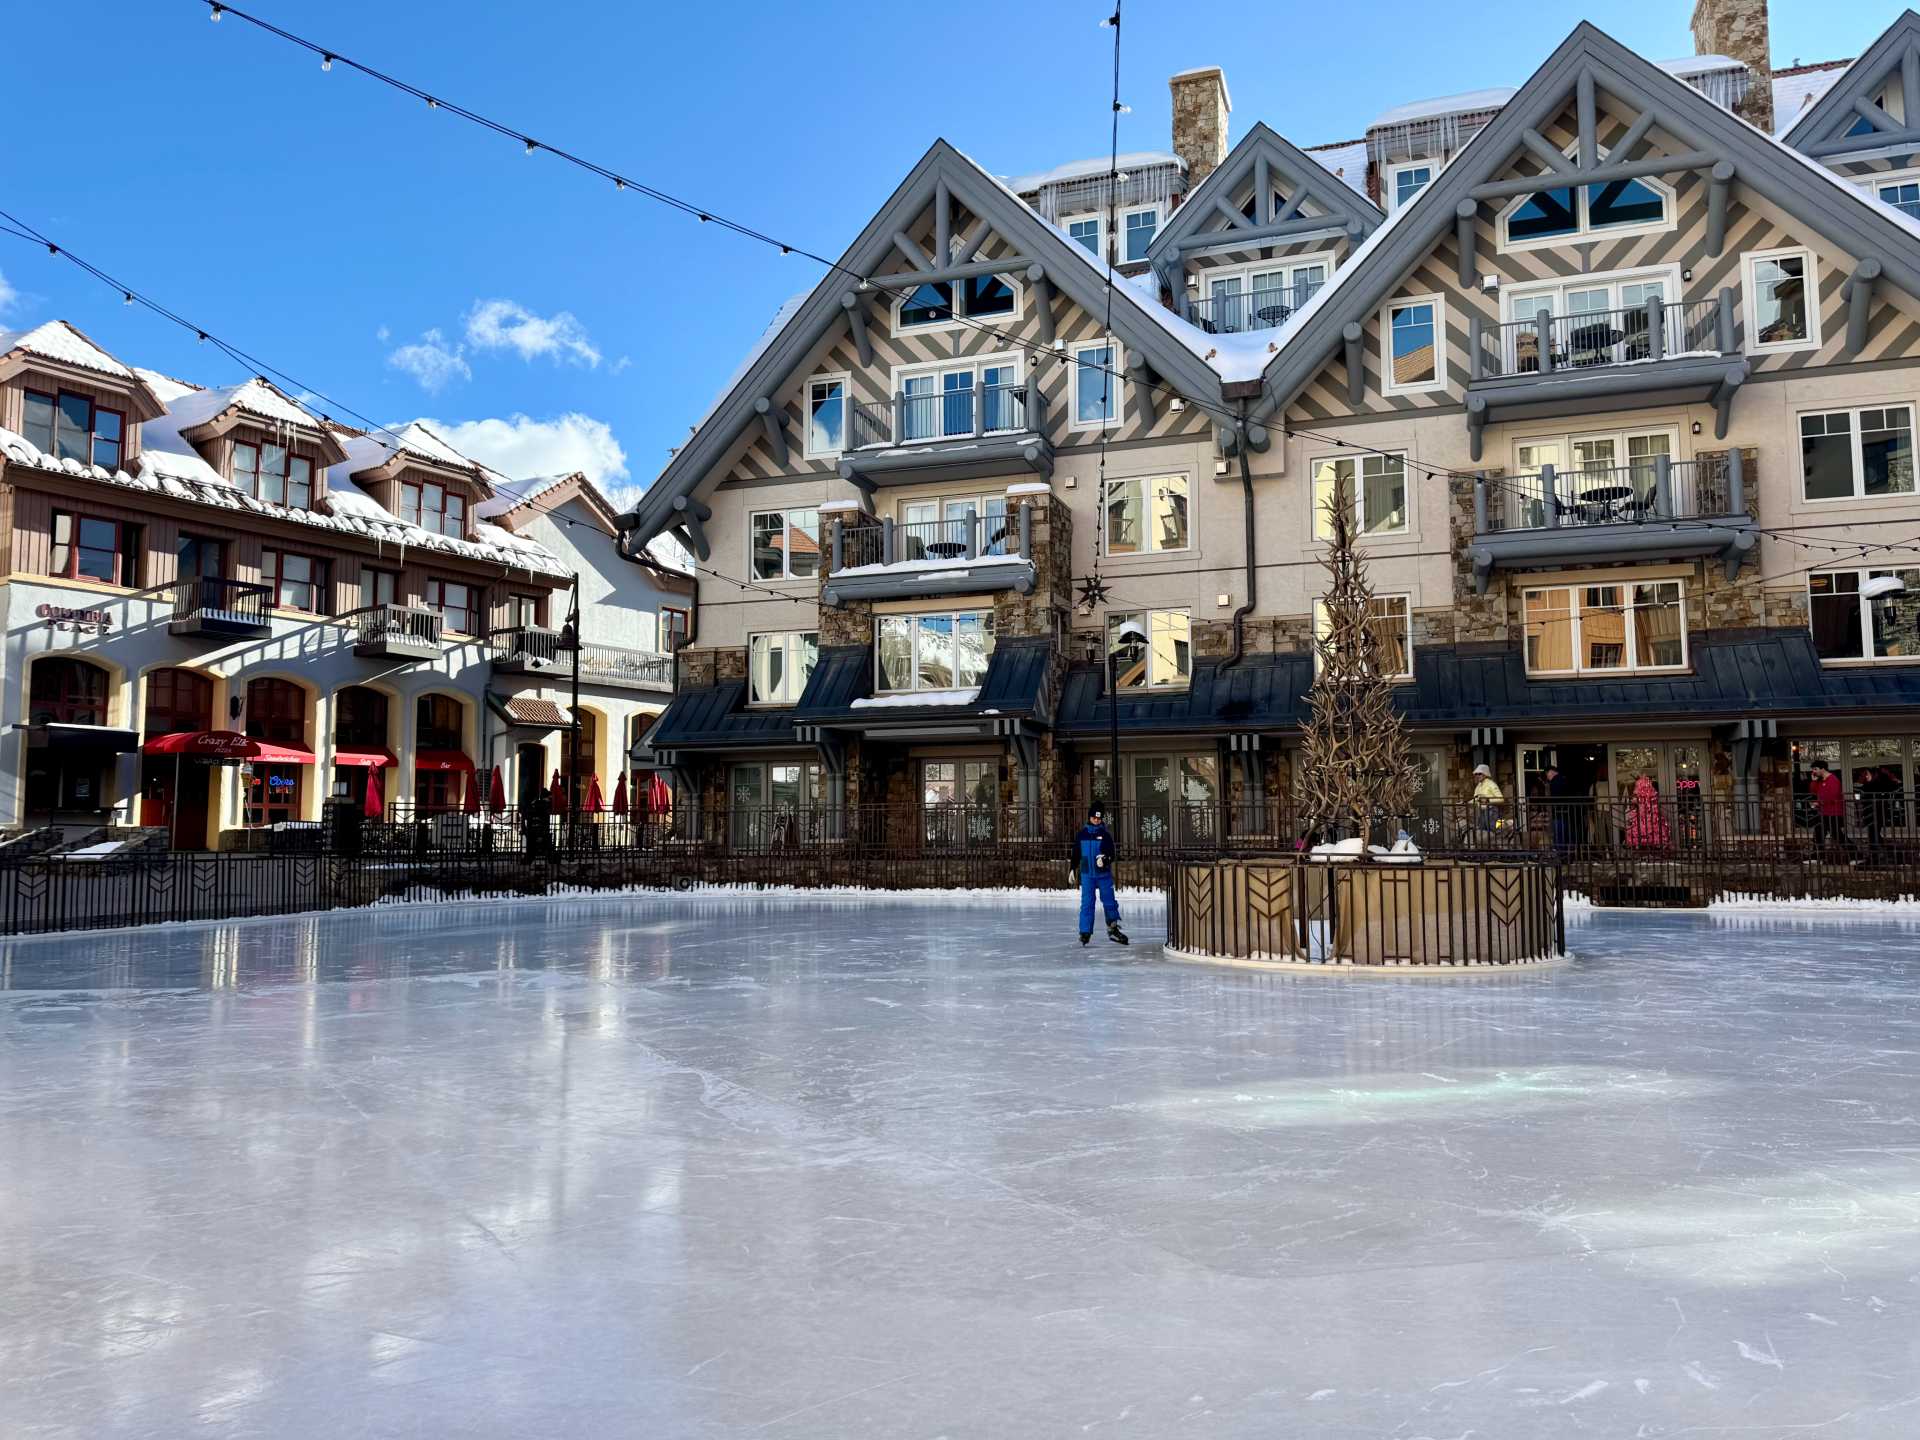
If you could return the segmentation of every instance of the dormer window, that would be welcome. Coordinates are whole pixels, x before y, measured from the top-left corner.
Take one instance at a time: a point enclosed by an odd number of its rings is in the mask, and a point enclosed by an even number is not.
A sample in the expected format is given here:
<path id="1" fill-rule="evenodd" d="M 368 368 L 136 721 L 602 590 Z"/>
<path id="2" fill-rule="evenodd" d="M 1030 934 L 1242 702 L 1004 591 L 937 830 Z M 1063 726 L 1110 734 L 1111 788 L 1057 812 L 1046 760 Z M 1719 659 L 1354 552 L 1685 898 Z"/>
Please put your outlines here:
<path id="1" fill-rule="evenodd" d="M 232 484 L 244 493 L 266 502 L 298 510 L 311 508 L 312 486 L 312 462 L 306 458 L 293 455 L 282 445 L 236 443 L 233 448 Z"/>
<path id="2" fill-rule="evenodd" d="M 466 498 L 436 482 L 403 482 L 400 488 L 402 521 L 433 533 L 458 538 L 465 536 Z"/>
<path id="3" fill-rule="evenodd" d="M 27 441 L 46 454 L 113 471 L 120 469 L 123 455 L 124 419 L 122 412 L 99 407 L 87 396 L 65 391 L 55 395 L 28 390 L 25 395 L 24 434 Z"/>

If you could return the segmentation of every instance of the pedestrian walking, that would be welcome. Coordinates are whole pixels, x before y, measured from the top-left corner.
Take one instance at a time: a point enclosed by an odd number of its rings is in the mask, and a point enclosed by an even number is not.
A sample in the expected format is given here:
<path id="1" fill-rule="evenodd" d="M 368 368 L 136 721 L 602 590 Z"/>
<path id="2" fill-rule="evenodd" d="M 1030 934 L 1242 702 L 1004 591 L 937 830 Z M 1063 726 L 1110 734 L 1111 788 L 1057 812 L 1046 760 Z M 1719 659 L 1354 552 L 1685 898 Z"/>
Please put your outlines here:
<path id="1" fill-rule="evenodd" d="M 1080 890 L 1079 937 L 1083 946 L 1090 942 L 1094 921 L 1096 891 L 1107 922 L 1108 939 L 1123 945 L 1130 943 L 1120 925 L 1120 915 L 1113 879 L 1114 846 L 1111 832 L 1105 822 L 1103 806 L 1096 804 L 1090 807 L 1087 820 L 1076 836 L 1072 861 Z"/>
<path id="2" fill-rule="evenodd" d="M 1506 804 L 1506 798 L 1487 763 L 1475 765 L 1473 772 L 1475 782 L 1472 794 L 1474 825 L 1491 836 L 1501 825 Z"/>
<path id="3" fill-rule="evenodd" d="M 1547 802 L 1554 849 L 1565 852 L 1574 844 L 1574 817 L 1571 785 L 1562 771 L 1555 765 L 1550 764 L 1545 772 Z"/>
<path id="4" fill-rule="evenodd" d="M 1844 852 L 1845 844 L 1844 820 L 1846 803 L 1842 782 L 1824 761 L 1815 760 L 1810 767 L 1810 795 L 1814 809 L 1814 837 L 1816 853 L 1824 858 L 1836 850 Z"/>
<path id="5" fill-rule="evenodd" d="M 1643 773 L 1634 782 L 1631 793 L 1630 812 L 1626 840 L 1629 847 L 1637 849 L 1664 849 L 1670 842 L 1670 827 L 1662 811 L 1657 785 L 1650 776 Z"/>

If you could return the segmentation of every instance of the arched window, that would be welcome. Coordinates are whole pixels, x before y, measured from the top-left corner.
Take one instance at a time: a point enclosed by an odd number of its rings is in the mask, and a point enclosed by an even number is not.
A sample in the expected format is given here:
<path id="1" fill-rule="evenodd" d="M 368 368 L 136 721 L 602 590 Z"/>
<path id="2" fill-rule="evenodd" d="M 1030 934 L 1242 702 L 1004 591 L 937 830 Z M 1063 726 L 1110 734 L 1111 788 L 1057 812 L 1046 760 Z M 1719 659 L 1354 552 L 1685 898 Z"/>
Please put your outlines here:
<path id="1" fill-rule="evenodd" d="M 208 677 L 187 669 L 163 668 L 150 673 L 147 678 L 142 731 L 147 738 L 178 732 L 197 732 L 211 729 L 213 721 L 213 683 Z"/>
<path id="2" fill-rule="evenodd" d="M 419 697 L 416 709 L 416 748 L 460 751 L 464 742 L 464 704 L 452 697 L 436 693 Z"/>
<path id="3" fill-rule="evenodd" d="M 388 735 L 389 699 L 384 693 L 365 686 L 348 686 L 337 693 L 335 701 L 336 716 L 334 738 L 336 746 L 354 749 L 376 749 L 386 746 Z"/>
<path id="4" fill-rule="evenodd" d="M 246 699 L 246 734 L 253 738 L 304 747 L 306 743 L 306 693 L 293 682 L 275 678 L 261 678 L 249 682 Z"/>
<path id="5" fill-rule="evenodd" d="M 30 724 L 41 725 L 53 723 L 103 725 L 107 723 L 108 693 L 108 674 L 103 668 L 81 659 L 66 657 L 52 657 L 39 660 L 33 668 L 29 699 Z"/>

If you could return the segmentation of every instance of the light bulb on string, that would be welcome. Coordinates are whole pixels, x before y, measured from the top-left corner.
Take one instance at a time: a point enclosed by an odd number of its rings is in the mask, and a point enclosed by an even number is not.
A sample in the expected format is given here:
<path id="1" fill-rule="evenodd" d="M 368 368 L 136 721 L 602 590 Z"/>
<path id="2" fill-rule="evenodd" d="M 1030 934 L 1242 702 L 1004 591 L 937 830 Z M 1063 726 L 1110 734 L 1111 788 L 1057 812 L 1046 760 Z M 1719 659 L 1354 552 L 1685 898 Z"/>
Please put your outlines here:
<path id="1" fill-rule="evenodd" d="M 329 72 L 333 69 L 334 57 L 330 54 L 324 54 L 321 63 L 321 68 L 323 72 Z"/>

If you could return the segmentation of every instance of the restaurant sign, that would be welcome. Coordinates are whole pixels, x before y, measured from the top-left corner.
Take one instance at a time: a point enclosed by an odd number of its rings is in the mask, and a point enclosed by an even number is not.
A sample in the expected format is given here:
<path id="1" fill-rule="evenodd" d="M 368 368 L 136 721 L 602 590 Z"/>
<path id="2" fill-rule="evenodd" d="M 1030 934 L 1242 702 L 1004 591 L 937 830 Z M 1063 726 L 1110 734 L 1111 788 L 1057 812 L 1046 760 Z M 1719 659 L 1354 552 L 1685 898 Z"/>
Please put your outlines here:
<path id="1" fill-rule="evenodd" d="M 91 634 L 109 631 L 112 625 L 111 618 L 106 611 L 97 609 L 79 609 L 42 603 L 36 607 L 36 615 L 47 622 L 51 629 Z"/>

